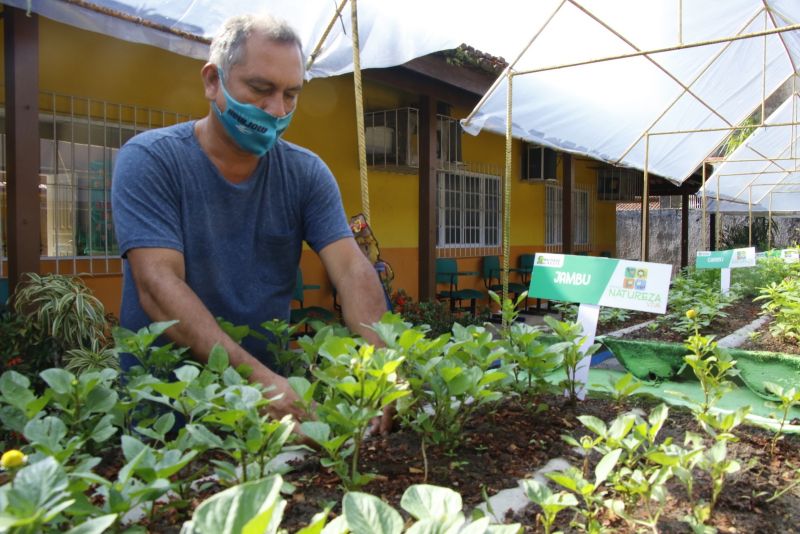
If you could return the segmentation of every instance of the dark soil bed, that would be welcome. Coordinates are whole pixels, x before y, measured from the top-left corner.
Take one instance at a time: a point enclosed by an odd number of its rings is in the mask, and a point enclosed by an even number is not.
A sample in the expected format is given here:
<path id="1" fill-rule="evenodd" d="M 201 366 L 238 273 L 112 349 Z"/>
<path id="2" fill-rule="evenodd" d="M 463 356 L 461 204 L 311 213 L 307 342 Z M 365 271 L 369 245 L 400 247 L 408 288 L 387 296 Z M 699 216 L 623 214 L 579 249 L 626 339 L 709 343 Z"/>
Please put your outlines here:
<path id="1" fill-rule="evenodd" d="M 769 332 L 769 324 L 767 323 L 757 330 L 755 335 L 750 337 L 740 348 L 746 350 L 752 350 L 787 353 L 800 355 L 800 344 L 775 337 Z"/>
<path id="2" fill-rule="evenodd" d="M 741 299 L 725 309 L 728 317 L 719 317 L 708 326 L 701 330 L 702 335 L 713 335 L 718 340 L 749 324 L 758 318 L 761 310 L 760 303 L 745 299 Z M 669 329 L 669 324 L 663 324 L 657 329 L 653 330 L 646 327 L 625 334 L 625 339 L 634 339 L 683 343 L 686 335 Z M 623 324 L 603 325 L 598 328 L 598 334 L 602 333 L 607 334 L 620 329 L 660 317 L 656 314 L 638 313 Z"/>
<path id="3" fill-rule="evenodd" d="M 571 434 L 578 438 L 589 433 L 577 419 L 578 415 L 594 415 L 607 421 L 634 406 L 630 404 L 622 406 L 603 398 L 590 398 L 572 408 L 561 397 L 549 396 L 541 400 L 550 406 L 547 411 L 536 412 L 532 404 L 512 399 L 483 412 L 473 419 L 464 433 L 464 443 L 450 454 L 430 446 L 427 451 L 428 475 L 427 483 L 449 487 L 461 493 L 467 512 L 482 501 L 482 489 L 490 495 L 502 489 L 516 486 L 519 478 L 529 476 L 553 458 L 562 457 L 578 467 L 583 460 L 560 438 L 561 434 Z M 729 446 L 729 453 L 746 467 L 753 459 L 757 464 L 729 477 L 711 522 L 722 532 L 741 532 L 776 533 L 797 532 L 800 524 L 800 496 L 792 490 L 770 504 L 766 500 L 796 477 L 790 466 L 798 463 L 797 448 L 800 442 L 797 436 L 788 436 L 780 442 L 775 457 L 769 455 L 769 433 L 750 427 L 740 427 L 736 433 L 742 440 Z M 411 433 L 403 431 L 368 441 L 362 463 L 363 472 L 373 472 L 379 476 L 363 489 L 380 497 L 399 510 L 400 497 L 409 485 L 424 482 L 424 466 L 418 437 Z M 297 488 L 287 507 L 283 526 L 292 532 L 307 524 L 308 520 L 328 502 L 336 503 L 334 514 L 340 513 L 342 493 L 335 475 L 320 467 L 314 457 L 301 462 L 287 477 Z M 667 508 L 659 523 L 659 532 L 691 532 L 689 526 L 680 520 L 689 510 L 685 489 L 676 482 L 670 484 Z M 700 432 L 690 413 L 671 408 L 668 422 L 660 437 L 672 436 L 675 443 L 682 444 L 685 430 Z M 528 510 L 507 520 L 525 524 L 525 532 L 534 532 L 536 509 L 532 504 Z M 710 494 L 710 481 L 700 474 L 696 481 L 695 495 L 707 501 Z M 613 532 L 634 532 L 620 519 L 607 515 L 602 519 Z M 632 401 L 646 411 L 655 405 L 656 401 L 637 397 Z M 560 518 L 560 528 L 570 533 L 568 512 L 564 512 Z"/>

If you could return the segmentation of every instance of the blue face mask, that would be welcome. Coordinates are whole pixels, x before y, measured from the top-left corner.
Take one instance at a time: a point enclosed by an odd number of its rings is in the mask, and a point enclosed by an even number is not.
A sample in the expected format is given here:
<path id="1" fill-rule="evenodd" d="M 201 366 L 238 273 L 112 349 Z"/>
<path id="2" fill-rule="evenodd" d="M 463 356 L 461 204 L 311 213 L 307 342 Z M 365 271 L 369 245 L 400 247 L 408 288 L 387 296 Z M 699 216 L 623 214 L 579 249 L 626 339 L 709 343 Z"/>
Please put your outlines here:
<path id="1" fill-rule="evenodd" d="M 221 112 L 215 101 L 211 103 L 213 108 L 228 134 L 239 147 L 248 152 L 262 156 L 272 148 L 277 140 L 290 124 L 293 112 L 279 118 L 274 116 L 254 105 L 241 103 L 233 98 L 225 88 L 222 71 L 218 68 L 220 83 L 226 102 L 226 112 Z"/>

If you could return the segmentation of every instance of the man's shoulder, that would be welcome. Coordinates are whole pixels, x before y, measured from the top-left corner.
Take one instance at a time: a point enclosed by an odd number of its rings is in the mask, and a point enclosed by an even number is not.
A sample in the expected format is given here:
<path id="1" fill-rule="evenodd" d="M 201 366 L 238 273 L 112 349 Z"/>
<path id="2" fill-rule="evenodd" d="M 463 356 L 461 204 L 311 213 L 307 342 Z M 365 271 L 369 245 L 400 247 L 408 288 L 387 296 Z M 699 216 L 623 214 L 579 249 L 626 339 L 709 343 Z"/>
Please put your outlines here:
<path id="1" fill-rule="evenodd" d="M 195 121 L 188 121 L 169 126 L 147 130 L 136 135 L 129 140 L 126 144 L 135 145 L 142 147 L 151 147 L 168 144 L 177 143 L 182 143 L 192 138 L 194 134 L 193 127 Z"/>
<path id="2" fill-rule="evenodd" d="M 294 162 L 301 162 L 307 164 L 318 163 L 322 163 L 321 158 L 314 152 L 306 148 L 280 138 L 277 145 L 288 160 Z"/>

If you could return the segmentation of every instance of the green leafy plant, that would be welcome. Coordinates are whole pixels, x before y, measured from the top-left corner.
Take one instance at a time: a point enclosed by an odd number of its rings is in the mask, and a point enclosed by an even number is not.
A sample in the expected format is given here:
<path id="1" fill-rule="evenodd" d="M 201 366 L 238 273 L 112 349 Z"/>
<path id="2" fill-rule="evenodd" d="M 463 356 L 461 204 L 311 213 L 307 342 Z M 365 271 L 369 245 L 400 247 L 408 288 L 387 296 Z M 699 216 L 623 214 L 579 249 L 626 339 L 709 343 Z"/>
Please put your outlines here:
<path id="1" fill-rule="evenodd" d="M 70 527 L 66 514 L 75 501 L 73 495 L 69 490 L 69 481 L 67 473 L 55 458 L 47 457 L 21 469 L 10 483 L 0 487 L 0 524 L 5 532 L 11 532 L 20 534 L 63 531 L 62 526 Z M 68 530 L 69 533 L 99 534 L 107 530 L 117 519 L 117 514 L 107 514 L 84 522 L 78 527 Z"/>
<path id="2" fill-rule="evenodd" d="M 762 312 L 772 316 L 773 320 L 769 328 L 773 336 L 796 343 L 800 342 L 800 278 L 788 277 L 777 283 L 774 282 L 761 289 L 760 295 L 753 300 L 759 301 L 763 299 Z"/>
<path id="3" fill-rule="evenodd" d="M 575 468 L 570 468 L 564 471 L 547 473 L 547 477 L 566 489 L 578 495 L 583 501 L 584 507 L 579 510 L 579 514 L 583 516 L 584 522 L 579 527 L 588 532 L 601 532 L 603 528 L 598 517 L 603 508 L 603 498 L 606 492 L 603 488 L 606 480 L 613 471 L 622 452 L 622 449 L 616 449 L 604 455 L 595 468 L 594 482 L 590 482 L 581 471 Z"/>
<path id="4" fill-rule="evenodd" d="M 711 498 L 708 509 L 708 518 L 712 517 L 715 506 L 724 486 L 726 476 L 738 472 L 741 467 L 739 462 L 732 458 L 728 457 L 727 442 L 721 439 L 705 451 L 699 463 L 700 467 L 704 469 L 708 472 L 712 482 Z"/>
<path id="5" fill-rule="evenodd" d="M 542 327 L 529 325 L 523 322 L 517 321 L 519 307 L 527 300 L 527 292 L 522 292 L 515 301 L 506 298 L 501 305 L 501 313 L 505 327 L 501 334 L 505 344 L 509 366 L 513 373 L 515 386 L 518 392 L 529 392 L 535 394 L 548 390 L 550 386 L 544 377 L 559 367 L 563 362 L 563 356 L 561 352 L 550 347 L 554 344 L 545 341 L 542 337 L 546 332 Z M 500 304 L 500 296 L 490 291 L 490 296 L 496 303 Z"/>
<path id="6" fill-rule="evenodd" d="M 700 414 L 706 414 L 733 385 L 729 379 L 739 373 L 735 368 L 735 362 L 726 351 L 720 349 L 712 336 L 703 336 L 699 334 L 699 324 L 696 311 L 691 309 L 686 312 L 686 319 L 693 325 L 695 333 L 686 340 L 685 347 L 691 352 L 684 357 L 685 363 L 691 368 L 700 383 L 704 396 L 704 400 L 699 406 Z"/>
<path id="7" fill-rule="evenodd" d="M 562 342 L 550 348 L 554 351 L 561 351 L 566 372 L 566 379 L 559 385 L 564 387 L 567 393 L 571 405 L 576 404 L 582 387 L 576 380 L 577 369 L 583 359 L 591 357 L 600 347 L 600 343 L 595 343 L 583 350 L 581 348 L 587 338 L 583 334 L 583 328 L 581 324 L 577 323 L 561 322 L 549 316 L 545 316 L 544 321 Z"/>
<path id="8" fill-rule="evenodd" d="M 29 324 L 36 341 L 53 340 L 57 350 L 53 364 L 58 364 L 63 353 L 71 349 L 78 349 L 88 344 L 93 340 L 104 340 L 108 326 L 103 305 L 91 292 L 80 278 L 56 274 L 40 275 L 33 273 L 26 273 L 27 279 L 20 284 L 15 292 L 13 300 L 16 312 Z"/>
<path id="9" fill-rule="evenodd" d="M 673 279 L 669 294 L 668 311 L 653 323 L 659 326 L 653 329 L 665 327 L 684 335 L 690 335 L 697 327 L 701 330 L 709 326 L 715 319 L 728 317 L 725 309 L 741 298 L 741 289 L 737 284 L 732 284 L 729 293 L 723 294 L 720 289 L 719 276 L 717 270 L 710 270 L 687 268 Z M 694 310 L 695 316 L 692 320 L 688 319 L 685 313 L 689 310 Z"/>
<path id="10" fill-rule="evenodd" d="M 92 371 L 99 371 L 107 368 L 119 371 L 120 367 L 119 359 L 113 348 L 107 345 L 101 345 L 101 341 L 96 338 L 91 340 L 88 346 L 67 350 L 64 357 L 65 367 L 66 370 L 76 374 L 80 374 Z"/>
<path id="11" fill-rule="evenodd" d="M 153 323 L 135 332 L 119 327 L 113 328 L 113 335 L 115 342 L 115 352 L 120 353 L 129 353 L 137 359 L 140 364 L 128 371 L 129 376 L 134 377 L 144 374 L 148 374 L 161 379 L 169 379 L 174 369 L 186 359 L 185 355 L 187 348 L 174 348 L 173 344 L 156 345 L 155 343 L 169 327 L 175 325 L 178 321 L 166 321 Z"/>
<path id="12" fill-rule="evenodd" d="M 549 489 L 547 485 L 535 480 L 522 480 L 522 487 L 529 499 L 540 507 L 543 513 L 536 515 L 537 523 L 541 524 L 544 530 L 545 534 L 550 534 L 558 514 L 565 509 L 578 506 L 579 502 L 573 494 L 565 491 L 554 493 Z"/>
<path id="13" fill-rule="evenodd" d="M 289 349 L 289 344 L 305 326 L 304 322 L 293 325 L 281 320 L 274 320 L 260 324 L 270 334 L 265 337 L 268 350 L 275 359 L 278 370 L 282 376 L 304 376 L 308 371 L 310 363 L 304 352 Z"/>
<path id="14" fill-rule="evenodd" d="M 628 398 L 635 393 L 638 389 L 642 387 L 643 383 L 635 378 L 630 372 L 617 378 L 613 376 L 609 377 L 610 392 L 612 397 L 619 407 L 621 406 L 624 400 Z"/>
<path id="15" fill-rule="evenodd" d="M 402 315 L 403 319 L 414 325 L 428 325 L 427 335 L 432 338 L 448 333 L 452 330 L 454 324 L 459 324 L 463 326 L 476 325 L 481 325 L 490 319 L 490 312 L 486 309 L 476 315 L 465 313 L 458 315 L 453 314 L 446 302 L 433 300 L 435 301 L 409 302 L 402 308 Z"/>
<path id="16" fill-rule="evenodd" d="M 772 437 L 770 447 L 770 455 L 774 456 L 777 443 L 783 436 L 783 429 L 787 420 L 790 409 L 794 406 L 800 404 L 800 391 L 794 387 L 786 389 L 777 384 L 765 382 L 764 386 L 767 390 L 778 398 L 778 403 L 771 403 L 780 410 L 780 422 L 778 427 Z"/>
<path id="17" fill-rule="evenodd" d="M 331 467 L 340 478 L 345 488 L 357 488 L 371 480 L 371 475 L 358 473 L 358 462 L 361 445 L 371 421 L 382 414 L 383 408 L 408 394 L 406 386 L 398 381 L 397 371 L 404 358 L 402 354 L 392 348 L 377 348 L 365 343 L 358 346 L 356 340 L 348 337 L 344 338 L 330 334 L 320 348 L 321 364 L 312 371 L 323 392 L 322 399 L 315 408 L 319 421 L 309 421 L 301 424 L 302 431 L 321 446 L 328 456 L 323 465 Z M 301 399 L 309 399 L 310 384 L 298 378 L 290 383 L 298 392 Z M 343 448 L 348 439 L 352 444 Z"/>

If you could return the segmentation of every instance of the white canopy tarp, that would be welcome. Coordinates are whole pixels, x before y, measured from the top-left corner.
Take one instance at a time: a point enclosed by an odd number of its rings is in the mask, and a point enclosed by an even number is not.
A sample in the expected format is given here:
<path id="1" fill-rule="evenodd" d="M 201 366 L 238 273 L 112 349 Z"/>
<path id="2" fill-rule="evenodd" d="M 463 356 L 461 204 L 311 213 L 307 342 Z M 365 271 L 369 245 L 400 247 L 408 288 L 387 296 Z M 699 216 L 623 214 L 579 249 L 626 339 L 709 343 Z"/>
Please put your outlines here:
<path id="1" fill-rule="evenodd" d="M 594 63 L 598 59 L 715 40 L 794 25 L 800 21 L 800 3 L 796 0 L 616 0 L 570 0 L 563 2 L 542 3 L 542 9 L 552 9 L 552 19 L 542 26 L 532 26 L 528 34 L 536 37 L 513 67 L 514 72 L 538 71 L 513 77 L 513 135 L 533 142 L 622 165 L 648 170 L 678 183 L 683 182 L 730 133 L 729 129 L 750 115 L 757 106 L 791 76 L 800 64 L 800 32 L 794 31 Z M 472 133 L 484 129 L 505 133 L 508 83 L 504 80 L 464 125 Z M 542 69 L 581 62 L 586 64 L 548 70 Z"/>
<path id="2" fill-rule="evenodd" d="M 792 212 L 800 211 L 800 175 L 798 145 L 800 134 L 800 95 L 795 91 L 749 137 L 716 168 L 702 190 L 707 196 L 735 202 L 747 212 L 749 203 L 752 211 Z M 725 211 L 726 206 L 721 203 L 720 210 Z M 734 211 L 729 204 L 728 211 Z"/>

